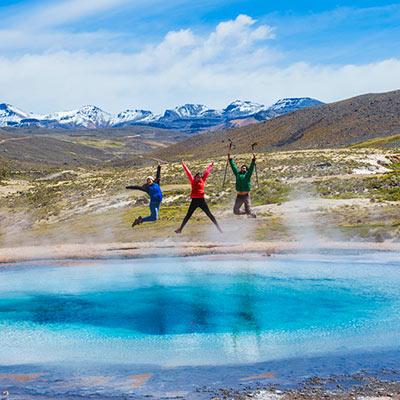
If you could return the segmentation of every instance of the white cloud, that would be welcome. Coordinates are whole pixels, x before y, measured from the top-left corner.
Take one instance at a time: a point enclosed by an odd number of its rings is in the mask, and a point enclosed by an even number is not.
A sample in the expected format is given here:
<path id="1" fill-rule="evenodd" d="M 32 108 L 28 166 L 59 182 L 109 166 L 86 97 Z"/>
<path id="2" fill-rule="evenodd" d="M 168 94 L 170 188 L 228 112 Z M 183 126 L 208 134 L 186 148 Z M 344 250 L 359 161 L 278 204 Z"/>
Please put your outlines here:
<path id="1" fill-rule="evenodd" d="M 216 28 L 215 32 L 211 33 L 198 49 L 196 55 L 199 61 L 206 62 L 214 62 L 218 60 L 223 62 L 232 61 L 238 57 L 245 59 L 246 55 L 255 57 L 255 50 L 254 46 L 260 41 L 264 41 L 268 39 L 273 39 L 274 35 L 272 34 L 273 28 L 269 26 L 263 25 L 254 29 L 251 28 L 257 21 L 245 15 L 240 15 L 234 20 L 220 23 Z M 266 53 L 262 53 L 262 57 L 265 57 L 265 61 L 271 61 Z"/>
<path id="2" fill-rule="evenodd" d="M 182 30 L 168 33 L 160 43 L 148 46 L 140 52 L 127 54 L 118 52 L 108 53 L 103 52 L 91 53 L 83 51 L 59 51 L 0 58 L 0 92 L 3 96 L 0 101 L 6 101 L 27 111 L 42 113 L 72 109 L 87 104 L 94 104 L 110 112 L 116 113 L 127 108 L 146 108 L 156 112 L 188 102 L 201 103 L 217 108 L 222 108 L 235 99 L 247 99 L 268 105 L 283 97 L 309 96 L 325 101 L 334 101 L 367 92 L 381 92 L 400 88 L 400 60 L 392 59 L 365 65 L 331 66 L 311 65 L 307 63 L 297 63 L 285 68 L 275 67 L 279 55 L 271 51 L 265 43 L 273 38 L 273 29 L 267 25 L 258 26 L 256 21 L 246 16 L 240 16 L 234 20 L 221 23 L 206 37 L 196 35 L 190 30 Z"/>

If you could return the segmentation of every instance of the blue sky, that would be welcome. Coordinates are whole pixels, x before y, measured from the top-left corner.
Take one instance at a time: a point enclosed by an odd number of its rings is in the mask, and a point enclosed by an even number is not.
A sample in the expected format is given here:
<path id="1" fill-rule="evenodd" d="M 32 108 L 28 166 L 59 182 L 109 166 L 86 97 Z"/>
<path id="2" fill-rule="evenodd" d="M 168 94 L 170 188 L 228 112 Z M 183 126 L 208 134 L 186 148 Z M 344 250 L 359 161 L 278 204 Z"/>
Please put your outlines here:
<path id="1" fill-rule="evenodd" d="M 2 0 L 0 7 L 0 102 L 8 102 L 27 111 L 43 113 L 77 108 L 86 104 L 94 104 L 114 114 L 128 108 L 143 108 L 159 112 L 186 103 L 201 103 L 213 108 L 221 108 L 237 98 L 269 105 L 281 98 L 307 96 L 330 102 L 369 92 L 381 92 L 400 89 L 400 4 L 392 1 L 296 1 L 274 2 L 233 0 L 173 1 L 149 0 Z"/>

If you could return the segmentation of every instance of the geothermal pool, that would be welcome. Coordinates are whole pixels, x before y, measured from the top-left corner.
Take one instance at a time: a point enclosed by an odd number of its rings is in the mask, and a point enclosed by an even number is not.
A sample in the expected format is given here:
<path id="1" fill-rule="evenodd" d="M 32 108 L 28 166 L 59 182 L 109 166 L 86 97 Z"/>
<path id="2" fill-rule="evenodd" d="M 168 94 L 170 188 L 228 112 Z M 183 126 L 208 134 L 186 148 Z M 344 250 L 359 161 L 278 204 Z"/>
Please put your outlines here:
<path id="1" fill-rule="evenodd" d="M 2 352 L 0 365 L 86 363 L 116 365 L 157 365 L 162 367 L 253 363 L 336 352 L 349 353 L 357 351 L 397 348 L 400 342 L 400 258 L 396 255 L 370 253 L 356 256 L 291 256 L 223 258 L 219 257 L 178 258 L 120 261 L 106 261 L 44 264 L 40 265 L 22 264 L 0 267 L 0 340 Z"/>

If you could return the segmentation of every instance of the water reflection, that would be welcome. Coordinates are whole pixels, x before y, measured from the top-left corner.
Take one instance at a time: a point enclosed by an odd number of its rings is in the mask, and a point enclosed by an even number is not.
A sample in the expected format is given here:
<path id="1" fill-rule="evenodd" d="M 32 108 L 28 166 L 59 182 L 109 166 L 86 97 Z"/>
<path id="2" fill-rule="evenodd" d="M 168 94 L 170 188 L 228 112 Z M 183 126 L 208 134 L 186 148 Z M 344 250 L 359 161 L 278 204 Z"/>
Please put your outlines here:
<path id="1" fill-rule="evenodd" d="M 334 349 L 339 345 L 351 348 L 372 343 L 398 343 L 400 285 L 398 267 L 392 265 L 360 263 L 349 266 L 337 262 L 327 265 L 304 263 L 281 263 L 267 270 L 263 263 L 221 261 L 206 268 L 183 262 L 182 269 L 170 264 L 122 263 L 89 268 L 69 267 L 1 270 L 0 275 L 0 341 L 9 362 L 25 362 L 37 360 L 103 360 L 105 355 L 116 362 L 146 362 L 183 363 L 191 362 L 216 363 L 248 360 L 252 361 L 291 355 L 295 350 L 306 354 L 315 349 Z"/>
<path id="2" fill-rule="evenodd" d="M 30 321 L 36 324 L 78 324 L 130 330 L 134 333 L 155 335 L 201 333 L 229 333 L 236 335 L 246 331 L 257 335 L 264 331 L 279 330 L 294 330 L 312 326 L 336 326 L 360 321 L 383 312 L 385 308 L 392 305 L 393 298 L 366 291 L 347 290 L 343 282 L 326 284 L 316 281 L 271 280 L 266 277 L 248 273 L 243 273 L 236 275 L 226 276 L 218 274 L 208 274 L 203 276 L 187 275 L 184 280 L 172 285 L 164 284 L 150 275 L 140 277 L 141 285 L 128 289 L 103 291 L 69 295 L 56 293 L 0 298 L 0 320 L 23 321 Z"/>

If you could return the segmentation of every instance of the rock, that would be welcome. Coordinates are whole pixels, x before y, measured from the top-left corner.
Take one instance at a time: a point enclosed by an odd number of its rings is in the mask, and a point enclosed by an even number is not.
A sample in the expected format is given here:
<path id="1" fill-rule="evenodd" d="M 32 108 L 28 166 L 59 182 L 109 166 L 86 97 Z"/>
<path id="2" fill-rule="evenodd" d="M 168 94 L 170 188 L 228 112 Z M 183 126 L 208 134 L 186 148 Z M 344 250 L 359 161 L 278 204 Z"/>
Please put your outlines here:
<path id="1" fill-rule="evenodd" d="M 378 160 L 377 163 L 382 166 L 387 167 L 391 166 L 390 165 L 390 163 L 385 160 Z"/>
<path id="2" fill-rule="evenodd" d="M 325 162 L 319 163 L 312 165 L 315 167 L 328 167 L 332 166 L 331 162 L 327 161 Z"/>

